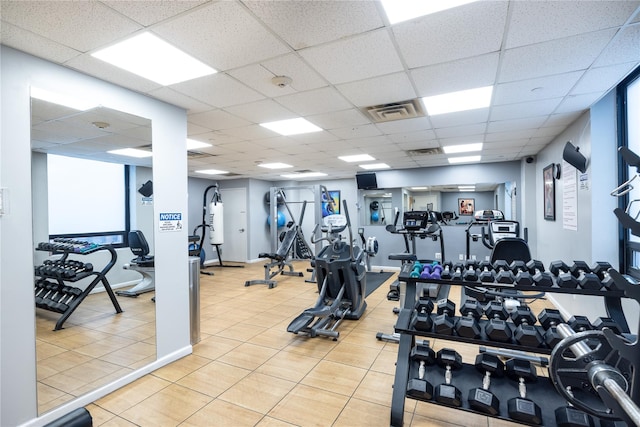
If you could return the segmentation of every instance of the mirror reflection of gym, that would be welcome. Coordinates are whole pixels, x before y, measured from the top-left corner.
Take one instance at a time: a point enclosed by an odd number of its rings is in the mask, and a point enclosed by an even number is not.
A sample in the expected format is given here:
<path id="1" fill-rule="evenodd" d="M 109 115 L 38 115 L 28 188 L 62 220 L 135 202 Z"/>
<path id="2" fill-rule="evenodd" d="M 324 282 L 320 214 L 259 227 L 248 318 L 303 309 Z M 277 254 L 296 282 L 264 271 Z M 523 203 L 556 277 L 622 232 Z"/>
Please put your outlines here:
<path id="1" fill-rule="evenodd" d="M 97 292 L 105 286 L 101 282 L 95 284 L 94 292 L 88 294 L 61 325 L 63 314 L 54 310 L 36 308 L 36 342 L 38 410 L 40 414 L 110 382 L 156 359 L 155 324 L 155 305 L 151 300 L 153 292 L 145 293 L 136 298 L 116 297 L 117 305 L 112 303 L 107 292 Z M 97 227 L 97 209 L 93 206 L 76 202 L 81 199 L 72 184 L 82 183 L 89 179 L 80 179 L 97 173 L 95 168 L 83 173 L 72 169 L 56 195 L 49 192 L 47 153 L 75 156 L 70 159 L 82 158 L 107 162 L 107 166 L 123 167 L 125 162 L 129 163 L 131 228 L 140 229 L 148 242 L 149 252 L 153 254 L 153 199 L 135 191 L 152 178 L 151 157 L 134 160 L 105 153 L 114 148 L 139 147 L 151 151 L 151 125 L 150 120 L 101 107 L 80 111 L 32 97 L 32 171 L 34 234 L 33 245 L 49 242 L 49 219 L 52 203 L 62 203 L 80 212 L 84 219 Z M 49 302 L 59 298 L 58 304 L 72 304 L 71 290 L 84 290 L 110 263 L 112 256 L 111 250 L 99 250 L 87 255 L 69 255 L 67 259 L 78 263 L 78 270 L 66 275 L 89 276 L 76 282 L 70 277 L 63 281 L 68 297 L 51 297 Z M 126 285 L 134 286 L 144 278 L 140 273 L 125 270 L 122 266 L 137 257 L 127 246 L 114 250 L 117 258 L 106 275 L 111 286 Z M 59 259 L 61 255 L 34 248 L 34 280 L 39 280 L 38 269 Z M 105 191 L 96 191 L 96 197 L 106 197 Z M 106 181 L 97 174 L 98 181 Z M 83 190 L 89 194 L 94 190 Z M 118 313 L 117 306 L 123 311 Z"/>

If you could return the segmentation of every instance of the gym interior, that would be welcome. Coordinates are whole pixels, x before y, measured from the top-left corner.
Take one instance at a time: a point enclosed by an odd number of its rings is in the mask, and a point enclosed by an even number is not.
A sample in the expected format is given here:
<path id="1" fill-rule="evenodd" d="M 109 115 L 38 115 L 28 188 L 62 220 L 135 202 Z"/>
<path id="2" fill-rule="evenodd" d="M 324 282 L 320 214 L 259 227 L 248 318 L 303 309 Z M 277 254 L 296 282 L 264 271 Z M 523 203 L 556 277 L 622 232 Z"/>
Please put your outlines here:
<path id="1" fill-rule="evenodd" d="M 122 27 L 97 41 L 91 27 L 57 32 L 30 8 L 36 3 L 2 1 L 2 17 L 0 196 L 1 269 L 0 425 L 189 426 L 358 426 L 505 426 L 509 425 L 620 426 L 640 423 L 638 247 L 639 226 L 633 181 L 640 170 L 640 4 L 636 2 L 481 2 L 394 24 L 378 2 L 190 2 L 158 5 L 156 16 L 136 1 L 120 8 L 103 2 L 85 2 L 76 13 L 90 23 L 101 11 Z M 139 77 L 107 73 L 90 53 L 149 27 L 169 41 L 177 26 L 210 24 L 220 22 L 220 31 L 243 34 L 217 75 L 225 80 L 212 86 L 148 85 Z M 481 68 L 475 60 L 492 62 L 490 83 L 501 87 L 491 106 L 461 113 L 396 118 L 380 124 L 365 114 L 356 93 L 380 84 L 371 106 L 477 86 L 469 69 Z M 457 74 L 446 66 L 459 58 L 442 56 L 425 67 L 414 61 L 427 50 L 410 29 L 440 21 L 442 34 L 472 26 L 473 15 L 500 21 L 496 53 L 462 54 Z M 556 28 L 554 15 L 566 29 L 521 42 L 524 55 L 560 61 L 580 47 L 591 53 L 588 62 L 536 74 L 531 63 L 509 79 L 519 24 Z M 313 152 L 299 139 L 286 151 L 279 136 L 263 137 L 255 116 L 289 117 L 295 112 L 321 127 L 331 119 L 343 125 L 319 132 Z M 322 50 L 342 41 L 363 52 L 375 44 L 388 60 L 370 75 L 351 57 L 331 69 L 322 68 Z M 251 151 L 258 148 L 306 161 L 304 170 L 327 169 L 324 178 L 286 178 L 257 166 L 266 158 Z M 91 169 L 62 166 L 70 175 L 52 175 L 54 154 L 120 166 L 119 201 L 106 200 L 114 181 Z M 448 165 L 442 147 L 464 145 L 476 136 L 485 144 L 482 160 Z M 344 107 L 314 108 L 294 96 L 319 87 L 339 91 Z M 336 158 L 386 146 L 375 155 L 392 166 L 363 170 Z M 297 12 L 315 46 L 290 45 L 288 6 Z M 35 89 L 97 102 L 86 115 L 36 93 Z M 283 48 L 253 59 L 236 52 L 266 49 L 254 34 L 276 38 Z M 454 51 L 487 41 L 468 33 L 461 48 L 453 37 L 433 41 Z M 113 147 L 146 149 L 151 157 L 135 159 L 103 153 Z M 238 82 L 270 81 L 257 100 Z M 207 107 L 198 94 L 243 99 Z M 214 147 L 191 150 L 180 142 L 189 138 L 212 142 Z M 73 231 L 51 231 L 55 215 L 68 219 Z M 110 226 L 111 205 L 123 206 L 122 225 Z M 89 47 L 72 49 L 68 34 L 85 35 Z M 68 7 L 67 3 L 37 3 L 50 15 Z M 86 125 L 114 134 L 92 142 Z M 235 173 L 208 176 L 196 171 L 215 167 Z M 333 100 L 320 91 L 311 97 L 319 105 Z M 271 81 L 277 68 L 294 78 Z M 275 63 L 293 52 L 295 65 Z M 233 131 L 243 123 L 245 134 L 236 141 Z M 442 88 L 424 94 L 425 81 Z M 69 138 L 60 132 L 74 127 L 78 132 Z M 332 167 L 321 145 L 340 166 Z M 86 219 L 92 228 L 73 229 Z M 244 151 L 231 152 L 232 144 L 244 145 Z M 335 22 L 336 32 L 327 31 L 326 22 Z M 548 113 L 529 116 L 538 106 Z M 311 80 L 297 81 L 296 70 Z M 348 24 L 337 17 L 359 17 Z M 507 105 L 506 98 L 527 100 Z"/>

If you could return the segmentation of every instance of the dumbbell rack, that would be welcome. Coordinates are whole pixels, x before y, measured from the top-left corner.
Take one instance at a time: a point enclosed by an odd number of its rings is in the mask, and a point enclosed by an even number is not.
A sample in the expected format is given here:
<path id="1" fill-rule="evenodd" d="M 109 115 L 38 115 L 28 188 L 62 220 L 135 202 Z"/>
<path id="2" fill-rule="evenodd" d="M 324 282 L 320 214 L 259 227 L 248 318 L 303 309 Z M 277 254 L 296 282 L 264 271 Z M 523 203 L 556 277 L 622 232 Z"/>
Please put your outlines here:
<path id="1" fill-rule="evenodd" d="M 399 280 L 406 283 L 406 292 L 404 306 L 400 311 L 394 331 L 400 335 L 391 407 L 391 426 L 399 427 L 403 425 L 405 397 L 417 399 L 407 394 L 407 386 L 409 378 L 418 378 L 419 363 L 410 359 L 411 350 L 416 345 L 416 336 L 436 338 L 473 344 L 541 354 L 551 354 L 553 348 L 521 346 L 515 342 L 505 343 L 488 340 L 484 332 L 484 324 L 489 321 L 480 320 L 479 324 L 483 332 L 480 339 L 467 338 L 454 335 L 445 335 L 414 329 L 411 323 L 416 299 L 416 288 L 418 284 L 429 283 L 477 288 L 497 288 L 539 292 L 564 293 L 583 295 L 602 296 L 609 316 L 617 322 L 625 332 L 630 332 L 622 309 L 621 298 L 633 299 L 640 304 L 640 285 L 633 285 L 613 269 L 608 270 L 615 281 L 615 289 L 599 289 L 563 288 L 557 285 L 555 278 L 553 286 L 549 287 L 528 286 L 513 284 L 471 282 L 460 280 L 424 279 L 409 276 L 413 266 L 408 264 L 400 271 Z M 537 382 L 527 384 L 527 397 L 537 402 L 542 409 L 543 425 L 556 426 L 554 410 L 567 404 L 555 389 L 550 379 L 546 377 L 539 377 Z M 633 361 L 633 378 L 628 378 L 630 386 L 629 395 L 637 400 L 640 395 L 640 345 L 637 339 L 631 345 L 612 334 L 606 338 L 617 341 L 611 344 L 626 360 Z M 463 363 L 463 369 L 453 372 L 453 384 L 462 391 L 462 406 L 457 409 L 487 416 L 470 408 L 466 399 L 469 390 L 481 386 L 482 376 L 473 365 Z M 518 396 L 518 383 L 506 378 L 492 379 L 490 390 L 500 399 L 500 415 L 495 417 L 513 422 L 507 415 L 507 400 Z M 444 383 L 444 369 L 437 366 L 426 366 L 424 378 L 434 385 Z M 597 398 L 588 393 L 578 393 L 577 397 L 584 402 Z M 437 405 L 443 405 L 433 400 L 424 400 Z M 536 326 L 543 334 L 543 328 Z M 597 419 L 595 426 L 599 425 Z"/>
<path id="2" fill-rule="evenodd" d="M 64 286 L 65 283 L 73 283 L 92 276 L 96 276 L 78 296 L 70 301 L 67 308 L 62 312 L 42 306 L 38 307 L 46 310 L 62 314 L 56 323 L 54 331 L 62 329 L 64 323 L 90 293 L 98 283 L 102 283 L 117 313 L 123 312 L 106 277 L 107 272 L 115 265 L 117 258 L 116 251 L 109 245 L 89 245 L 64 248 L 64 245 L 52 245 L 47 242 L 42 242 L 36 248 L 36 250 L 50 252 L 51 255 L 62 255 L 59 259 L 60 262 L 65 262 L 68 258 L 70 254 L 81 255 L 86 255 L 105 250 L 109 252 L 111 258 L 103 268 L 99 271 L 94 271 L 81 272 L 70 278 L 66 278 L 55 274 L 47 274 L 37 267 L 35 269 L 35 274 L 42 279 L 49 280 L 55 280 L 59 286 Z"/>

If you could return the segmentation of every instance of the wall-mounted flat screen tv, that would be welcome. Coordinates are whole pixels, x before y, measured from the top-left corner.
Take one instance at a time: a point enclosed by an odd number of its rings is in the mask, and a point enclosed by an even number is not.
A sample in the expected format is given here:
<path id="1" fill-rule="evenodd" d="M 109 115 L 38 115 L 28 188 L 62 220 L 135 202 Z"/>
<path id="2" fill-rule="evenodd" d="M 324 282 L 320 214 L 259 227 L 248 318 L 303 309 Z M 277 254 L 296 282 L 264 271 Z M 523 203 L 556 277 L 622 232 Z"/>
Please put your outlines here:
<path id="1" fill-rule="evenodd" d="M 368 173 L 364 173 L 356 174 L 357 188 L 362 190 L 373 189 L 378 189 L 376 174 L 372 172 Z"/>

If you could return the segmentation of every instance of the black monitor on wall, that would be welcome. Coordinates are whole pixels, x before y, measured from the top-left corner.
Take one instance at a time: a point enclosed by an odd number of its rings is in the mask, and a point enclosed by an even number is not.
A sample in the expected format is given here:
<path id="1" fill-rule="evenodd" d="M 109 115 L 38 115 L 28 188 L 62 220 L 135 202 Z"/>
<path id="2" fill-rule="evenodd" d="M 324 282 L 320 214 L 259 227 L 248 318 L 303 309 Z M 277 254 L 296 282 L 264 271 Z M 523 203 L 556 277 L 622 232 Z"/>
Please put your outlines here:
<path id="1" fill-rule="evenodd" d="M 372 172 L 369 173 L 364 173 L 356 174 L 357 188 L 362 190 L 373 189 L 378 189 L 377 183 L 376 174 Z"/>

